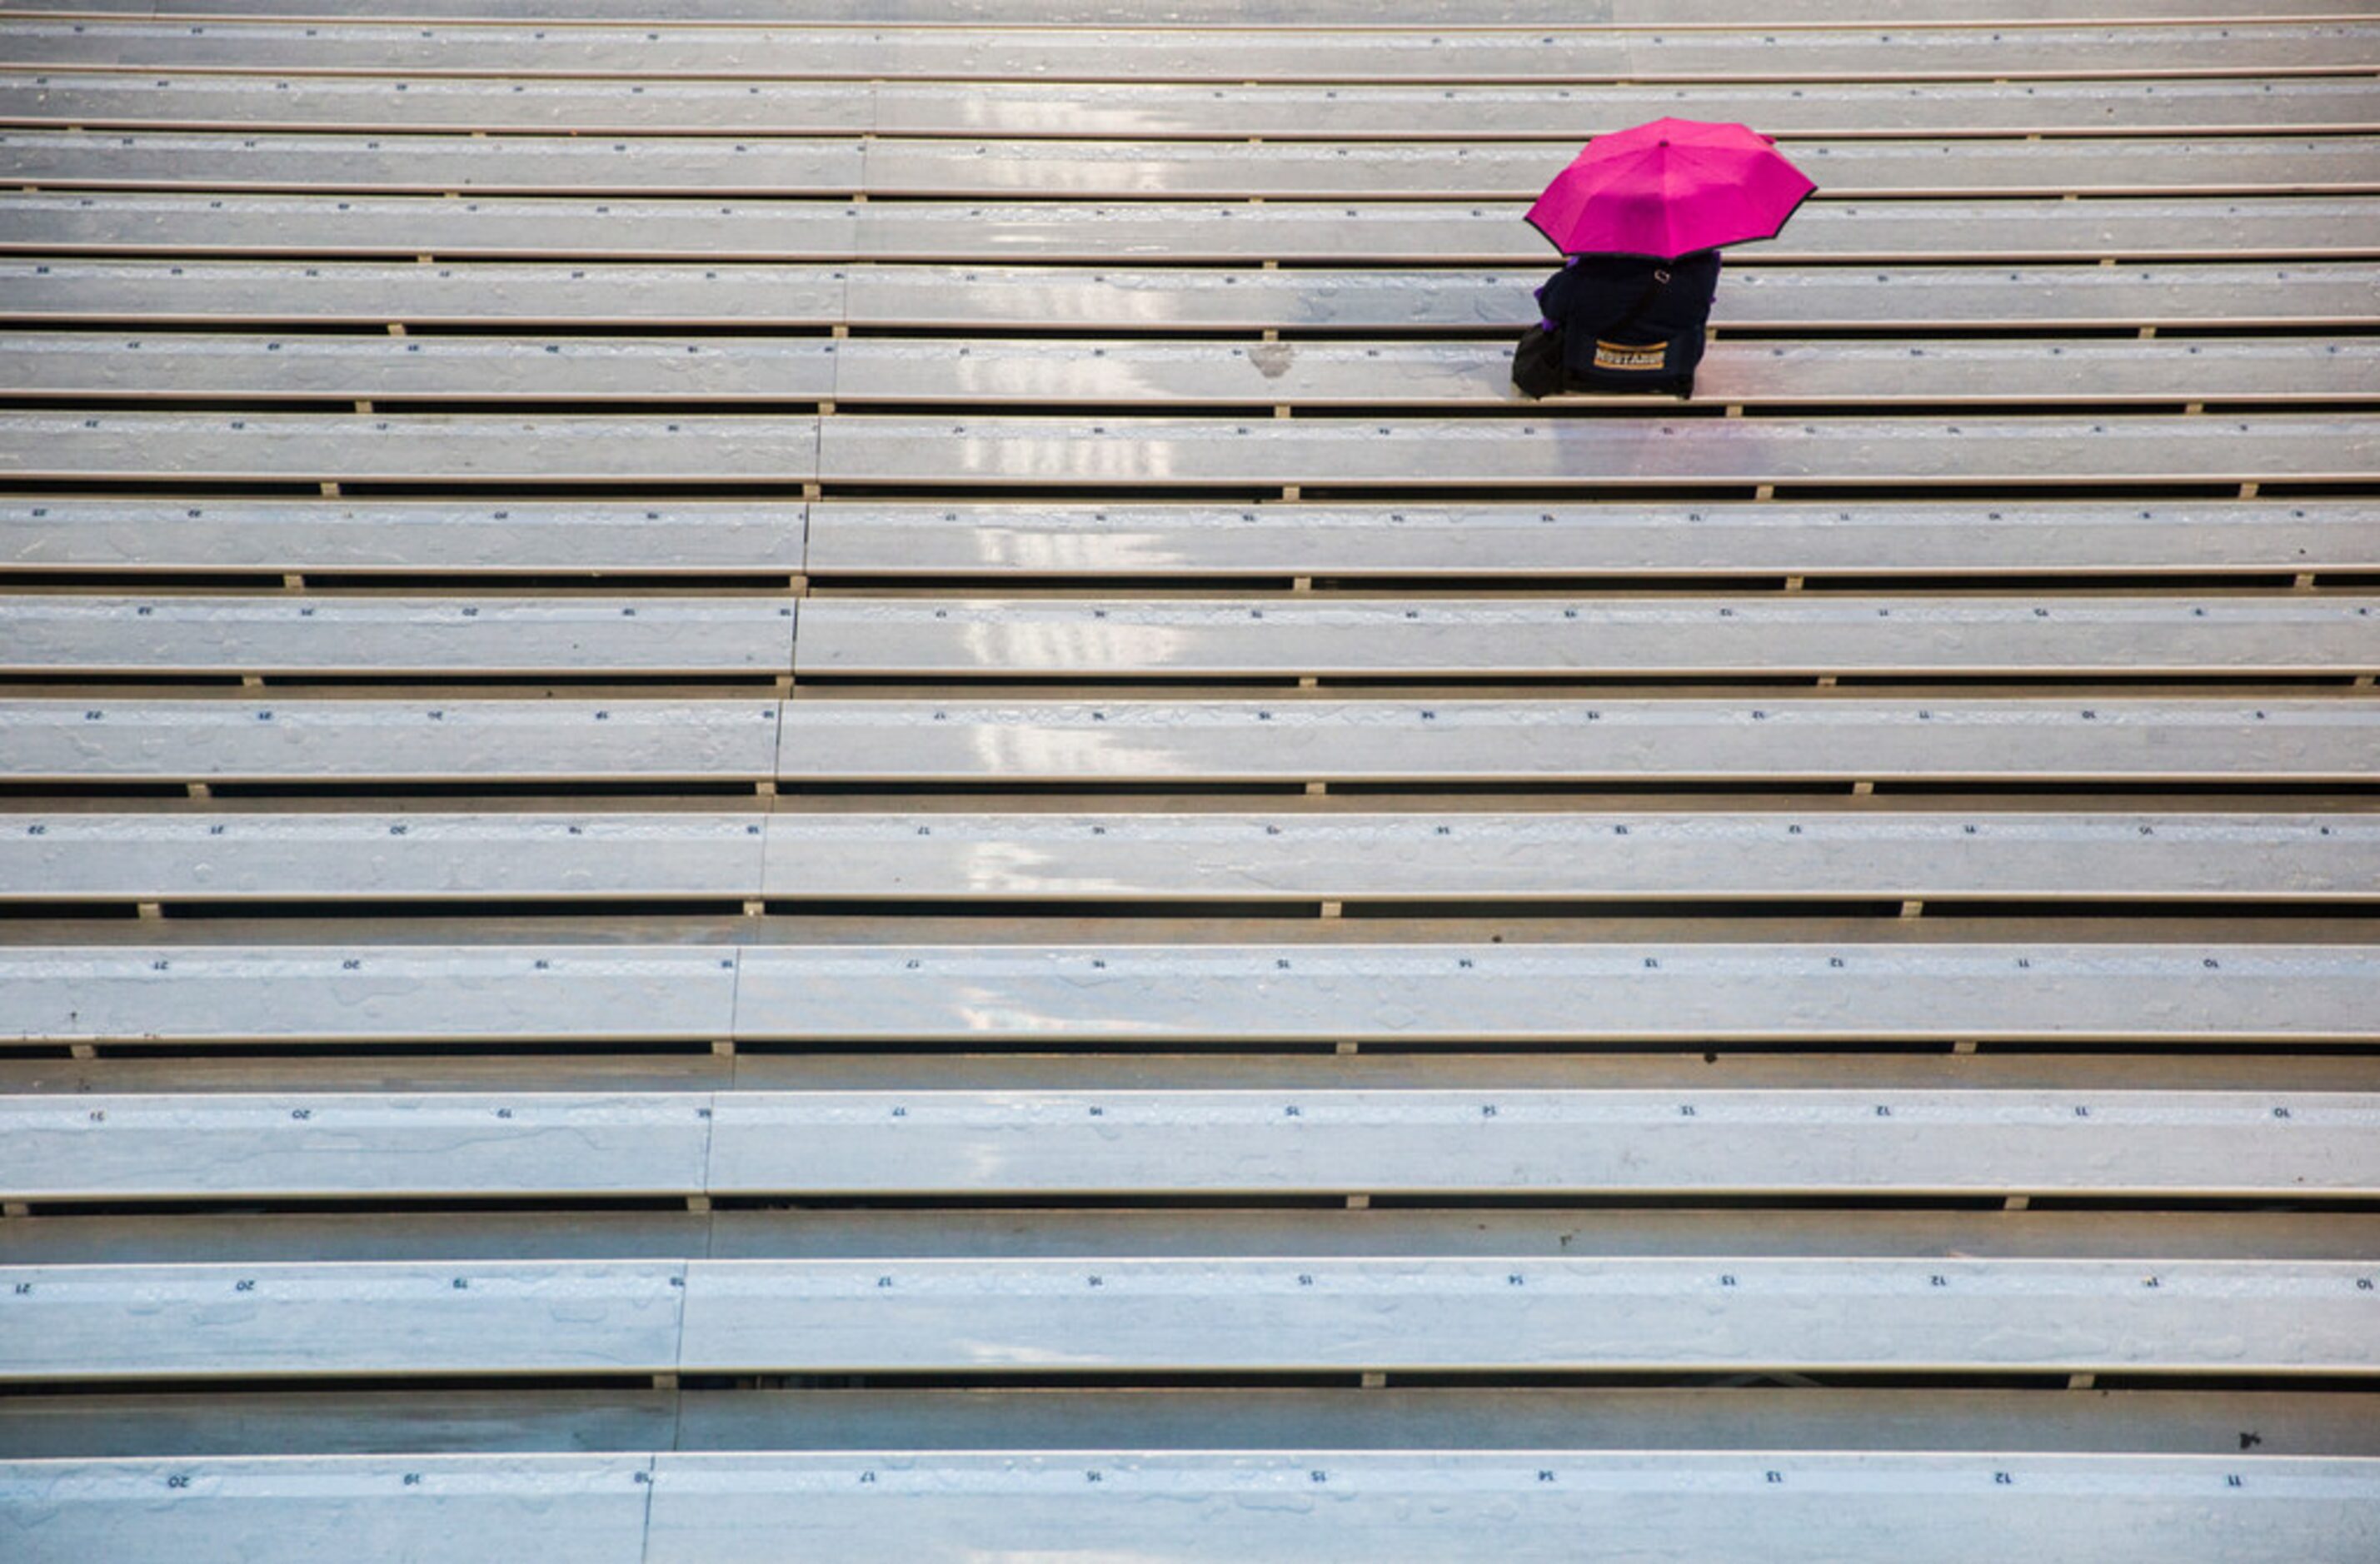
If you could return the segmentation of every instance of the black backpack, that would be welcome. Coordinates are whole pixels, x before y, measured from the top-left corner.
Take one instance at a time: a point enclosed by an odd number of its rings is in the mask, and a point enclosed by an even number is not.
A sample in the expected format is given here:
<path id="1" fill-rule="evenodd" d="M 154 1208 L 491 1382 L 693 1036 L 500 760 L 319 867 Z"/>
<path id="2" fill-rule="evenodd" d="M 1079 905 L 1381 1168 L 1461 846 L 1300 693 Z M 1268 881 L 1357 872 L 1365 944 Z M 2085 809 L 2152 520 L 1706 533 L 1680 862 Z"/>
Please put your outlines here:
<path id="1" fill-rule="evenodd" d="M 1560 322 L 1543 321 L 1525 329 L 1514 352 L 1511 380 L 1524 395 L 1535 399 L 1564 390 L 1568 382 L 1566 330 Z M 1597 366 L 1633 371 L 1647 370 L 1658 370 L 1662 367 L 1664 344 L 1634 347 L 1598 341 Z M 1657 269 L 1650 283 L 1624 315 L 1607 330 L 1616 334 L 1632 325 L 1670 280 L 1669 271 Z M 1650 358 L 1649 362 L 1617 362 L 1603 366 L 1607 347 L 1620 358 Z"/>

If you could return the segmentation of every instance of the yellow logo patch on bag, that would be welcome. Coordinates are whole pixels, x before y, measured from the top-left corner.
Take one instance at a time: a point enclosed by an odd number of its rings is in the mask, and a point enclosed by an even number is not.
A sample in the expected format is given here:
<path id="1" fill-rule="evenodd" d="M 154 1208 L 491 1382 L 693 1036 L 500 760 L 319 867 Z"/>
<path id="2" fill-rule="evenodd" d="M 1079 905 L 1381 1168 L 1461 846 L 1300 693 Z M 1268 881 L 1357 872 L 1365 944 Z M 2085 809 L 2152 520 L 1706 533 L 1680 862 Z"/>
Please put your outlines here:
<path id="1" fill-rule="evenodd" d="M 1631 371 L 1658 370 L 1665 367 L 1668 346 L 1666 341 L 1648 344 L 1621 344 L 1597 340 L 1592 364 L 1597 370 Z"/>

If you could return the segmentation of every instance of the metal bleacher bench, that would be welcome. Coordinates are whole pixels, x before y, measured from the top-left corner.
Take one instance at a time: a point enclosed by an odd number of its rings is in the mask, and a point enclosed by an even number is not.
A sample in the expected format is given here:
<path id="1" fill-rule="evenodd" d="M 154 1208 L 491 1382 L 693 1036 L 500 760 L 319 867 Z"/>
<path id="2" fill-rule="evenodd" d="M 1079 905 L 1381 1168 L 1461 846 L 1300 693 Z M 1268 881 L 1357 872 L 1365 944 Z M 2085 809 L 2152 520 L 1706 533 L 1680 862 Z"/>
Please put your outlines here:
<path id="1" fill-rule="evenodd" d="M 1090 197 L 1528 200 L 1576 147 L 1560 139 L 1438 145 L 1418 158 L 1411 147 L 1366 142 L 1104 142 L 871 139 L 866 141 L 768 137 L 727 143 L 674 137 L 615 139 L 561 137 L 270 135 L 185 131 L 130 134 L 35 130 L 0 133 L 0 170 L 16 182 L 89 188 L 171 188 L 407 193 L 715 195 L 990 198 L 1057 192 Z M 1789 152 L 1835 198 L 2306 191 L 2370 188 L 2380 141 L 2369 136 L 2258 137 L 2185 141 L 2098 138 L 2058 144 L 1860 139 L 1787 143 Z"/>
<path id="2" fill-rule="evenodd" d="M 1898 811 L 1887 817 L 1783 806 L 1751 815 L 1587 812 L 1207 813 L 1151 818 L 1125 812 L 573 812 L 461 813 L 414 808 L 399 812 L 269 812 L 198 816 L 87 812 L 28 815 L 0 836 L 0 897 L 125 902 L 324 901 L 371 903 L 416 899 L 977 900 L 1068 898 L 1101 902 L 1805 898 L 1817 900 L 2354 901 L 2380 878 L 2380 827 L 2359 816 Z"/>
<path id="3" fill-rule="evenodd" d="M 673 1040 L 1104 1041 L 1157 1044 L 1207 1039 L 1518 1043 L 1609 1040 L 1961 1040 L 2015 1038 L 2370 1042 L 2380 1012 L 2380 965 L 2353 946 L 2231 944 L 2204 940 L 2169 945 L 1617 944 L 1013 947 L 395 945 L 381 947 L 0 947 L 0 995 L 11 1018 L 0 1037 L 20 1042 L 625 1038 Z"/>
<path id="4" fill-rule="evenodd" d="M 60 333 L 0 334 L 0 394 L 93 399 L 256 396 L 335 400 L 615 401 L 649 407 L 687 403 L 817 401 L 860 406 L 950 400 L 1002 408 L 1096 404 L 1121 408 L 1279 405 L 1359 409 L 1391 394 L 1400 406 L 1466 406 L 1523 401 L 1510 382 L 1510 344 L 1362 342 L 1233 345 L 1126 340 L 1090 346 L 1062 339 L 965 343 L 801 339 L 755 346 L 642 337 L 593 344 L 531 339 L 173 335 L 124 339 Z M 2241 338 L 2084 343 L 2042 340 L 1715 344 L 1697 373 L 1697 400 L 1770 406 L 1937 404 L 1954 397 L 1983 407 L 2123 403 L 2327 404 L 2380 401 L 2380 344 Z M 1622 403 L 1675 407 L 1675 397 L 1618 398 Z"/>
<path id="5" fill-rule="evenodd" d="M 2380 61 L 2380 26 L 2362 19 L 2170 24 L 2049 23 L 1996 30 L 1987 27 L 1535 28 L 1521 31 L 1446 27 L 1427 38 L 1370 30 L 1321 30 L 1283 40 L 1234 38 L 1224 30 L 945 27 L 892 30 L 739 25 L 588 25 L 538 31 L 527 26 L 233 19 L 197 23 L 23 18 L 0 22 L 0 50 L 15 64 L 182 69 L 392 72 L 841 79 L 1020 80 L 1042 75 L 1079 79 L 1375 81 L 1797 80 L 1829 81 L 1856 77 L 1992 81 L 2096 75 L 2212 76 L 2325 75 Z"/>
<path id="6" fill-rule="evenodd" d="M 786 327 L 1095 328 L 1146 333 L 1285 329 L 1336 335 L 1402 331 L 1510 333 L 1524 323 L 1543 266 L 1493 271 L 1117 267 L 944 266 L 889 263 L 706 267 L 697 263 L 393 263 L 0 258 L 0 284 L 11 313 L 32 320 L 83 319 L 96 312 L 152 325 L 180 322 L 623 324 L 648 329 L 731 321 Z M 2362 261 L 2299 261 L 2247 272 L 2236 265 L 2022 266 L 2002 270 L 1947 265 L 1864 270 L 1783 266 L 1731 271 L 1713 319 L 1722 330 L 1849 328 L 1952 329 L 2025 320 L 2037 327 L 2347 324 L 2357 319 L 2380 281 L 2380 266 Z"/>
<path id="7" fill-rule="evenodd" d="M 1992 698 L 1718 700 L 1311 700 L 1273 701 L 888 700 L 459 699 L 433 706 L 382 699 L 18 700 L 0 703 L 0 777 L 200 782 L 266 778 L 400 781 L 650 778 L 906 781 L 1475 780 L 2100 780 L 2134 782 L 2350 781 L 2368 772 L 2380 740 L 2380 711 L 2353 699 L 2181 700 L 2125 697 L 2060 704 Z"/>
<path id="8" fill-rule="evenodd" d="M 1691 85 L 1387 83 L 970 82 L 963 94 L 941 83 L 675 79 L 662 84 L 602 78 L 209 72 L 169 76 L 94 67 L 44 73 L 21 65 L 0 68 L 0 108 L 12 123 L 55 127 L 97 123 L 134 128 L 389 132 L 575 130 L 607 134 L 844 135 L 1306 140 L 1322 138 L 1435 141 L 1560 138 L 1578 126 L 1633 123 L 1683 110 L 1802 137 L 1880 138 L 2051 134 L 2093 137 L 2162 129 L 2208 134 L 2367 128 L 2373 122 L 2368 84 L 2341 77 L 2037 79 L 2016 86 L 1987 82 L 1753 81 Z"/>
<path id="9" fill-rule="evenodd" d="M 1313 484 L 1378 489 L 1413 484 L 1413 453 L 1430 448 L 1432 483 L 1513 488 L 1590 480 L 1631 485 L 1909 484 L 1932 480 L 1970 488 L 2026 482 L 2050 463 L 2071 483 L 2303 480 L 2351 484 L 2373 475 L 2380 415 L 2327 411 L 2179 419 L 2117 413 L 1909 418 L 1594 420 L 1460 422 L 1406 417 L 1248 422 L 1121 414 L 1099 422 L 1002 416 L 829 418 L 691 414 L 677 421 L 595 415 L 105 413 L 0 412 L 0 478 L 132 480 L 164 462 L 193 480 L 440 481 L 472 484 L 582 479 L 608 484 L 839 483 L 888 484 L 961 480 L 978 485 L 1261 489 Z"/>
<path id="10" fill-rule="evenodd" d="M 987 260 L 1118 263 L 1152 261 L 1547 265 L 1552 259 L 1540 237 L 1513 221 L 1509 201 L 1238 202 L 1177 200 L 1069 206 L 1040 199 L 862 202 L 815 199 L 721 199 L 261 195 L 38 191 L 0 196 L 0 251 L 356 256 L 433 254 L 442 258 L 551 260 L 559 255 L 660 260 L 976 262 Z M 2255 259 L 2369 259 L 2375 247 L 2363 207 L 2349 196 L 2248 195 L 2229 197 L 1977 197 L 1954 202 L 1888 199 L 1812 203 L 1762 257 L 1763 263 Z"/>
<path id="11" fill-rule="evenodd" d="M 16 0 L 0 26 L 0 1556 L 7 1564 L 832 1560 L 1638 1558 L 2366 1564 L 2380 1554 L 2380 713 L 2379 16 L 2357 0 Z M 1521 207 L 1587 136 L 1664 115 L 1755 125 L 1823 187 L 1774 242 L 1730 248 L 1694 401 L 1513 397 L 1507 355 L 1555 258 Z"/>
<path id="12" fill-rule="evenodd" d="M 1965 676 L 2019 672 L 2138 677 L 2176 673 L 2370 673 L 2380 667 L 2380 598 L 2241 605 L 2113 597 L 2076 605 L 1994 597 L 1941 605 L 1862 596 L 1780 606 L 1683 598 L 1647 607 L 1560 599 L 1527 601 L 1363 599 L 1319 604 L 1192 600 L 1115 608 L 1023 600 L 819 599 L 800 612 L 785 600 L 710 597 L 452 601 L 397 598 L 291 600 L 261 596 L 83 599 L 0 596 L 0 671 L 475 672 L 958 676 L 1129 673 L 1153 677 L 1287 674 L 1456 675 L 1899 673 Z"/>
<path id="13" fill-rule="evenodd" d="M 582 500 L 414 501 L 94 498 L 68 495 L 0 501 L 0 552 L 20 571 L 97 569 L 157 576 L 232 570 L 366 576 L 431 566 L 459 575 L 520 573 L 565 567 L 594 574 L 1048 578 L 1089 582 L 1107 576 L 1507 578 L 1837 576 L 1867 580 L 1950 573 L 1972 576 L 2351 571 L 2380 543 L 2380 506 L 2360 500 L 2087 502 L 1898 500 L 1825 504 L 1742 501 L 1512 503 L 1421 502 L 1245 506 L 1200 503 Z"/>

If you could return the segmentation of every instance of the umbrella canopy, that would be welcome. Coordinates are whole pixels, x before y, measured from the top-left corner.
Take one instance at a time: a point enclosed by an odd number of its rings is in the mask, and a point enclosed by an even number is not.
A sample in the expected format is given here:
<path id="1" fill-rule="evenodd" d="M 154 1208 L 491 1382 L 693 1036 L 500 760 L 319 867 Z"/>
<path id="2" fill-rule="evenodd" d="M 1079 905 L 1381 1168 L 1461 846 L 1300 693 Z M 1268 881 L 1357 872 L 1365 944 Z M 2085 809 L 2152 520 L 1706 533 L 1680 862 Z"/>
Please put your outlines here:
<path id="1" fill-rule="evenodd" d="M 1527 220 L 1565 253 L 1614 252 L 1665 259 L 1774 236 L 1815 185 L 1773 149 L 1772 140 L 1742 125 L 1665 118 L 1595 139 L 1559 174 L 1527 213 Z"/>

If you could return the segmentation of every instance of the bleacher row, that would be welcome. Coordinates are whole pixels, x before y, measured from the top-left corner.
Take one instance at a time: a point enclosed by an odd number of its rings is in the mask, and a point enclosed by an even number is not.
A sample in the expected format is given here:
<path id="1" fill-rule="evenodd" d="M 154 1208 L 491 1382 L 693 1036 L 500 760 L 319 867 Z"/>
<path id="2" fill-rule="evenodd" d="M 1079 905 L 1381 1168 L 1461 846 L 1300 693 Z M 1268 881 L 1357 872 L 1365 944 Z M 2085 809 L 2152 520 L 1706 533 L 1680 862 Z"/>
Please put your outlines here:
<path id="1" fill-rule="evenodd" d="M 0 35 L 0 1557 L 38 1560 L 1673 1558 L 2362 1561 L 2380 1550 L 2380 12 L 2367 0 L 11 0 Z M 1550 256 L 1519 210 L 1585 136 L 1666 113 L 1755 123 L 1823 185 L 1779 241 L 1732 251 L 1695 399 L 1517 399 L 1504 366 Z"/>

